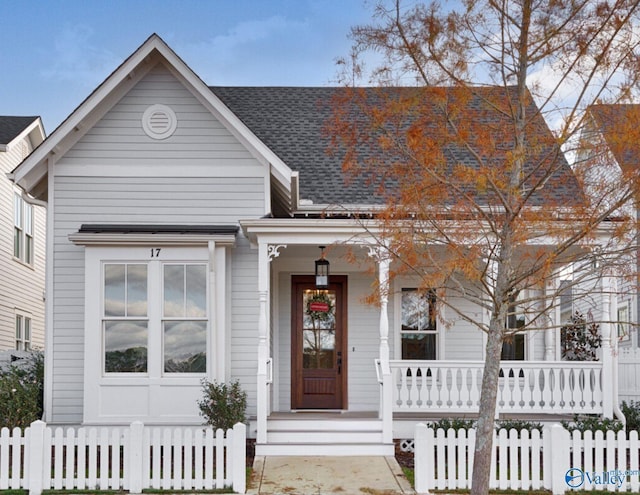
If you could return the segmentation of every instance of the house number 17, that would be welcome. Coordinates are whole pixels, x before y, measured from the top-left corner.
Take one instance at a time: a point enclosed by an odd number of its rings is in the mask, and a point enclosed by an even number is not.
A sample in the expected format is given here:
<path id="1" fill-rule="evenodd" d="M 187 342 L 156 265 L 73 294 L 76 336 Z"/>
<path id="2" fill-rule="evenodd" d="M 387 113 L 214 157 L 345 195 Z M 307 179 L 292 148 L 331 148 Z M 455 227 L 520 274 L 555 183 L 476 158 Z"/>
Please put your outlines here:
<path id="1" fill-rule="evenodd" d="M 155 258 L 159 257 L 161 250 L 161 248 L 151 248 L 151 258 Z"/>

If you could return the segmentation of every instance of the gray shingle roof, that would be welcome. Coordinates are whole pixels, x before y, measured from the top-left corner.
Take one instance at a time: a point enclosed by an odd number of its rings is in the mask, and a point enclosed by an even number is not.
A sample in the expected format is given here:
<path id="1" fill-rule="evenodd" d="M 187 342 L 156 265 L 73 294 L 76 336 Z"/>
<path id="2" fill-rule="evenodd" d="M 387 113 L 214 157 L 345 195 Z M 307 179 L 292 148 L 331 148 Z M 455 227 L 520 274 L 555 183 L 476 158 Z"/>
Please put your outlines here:
<path id="1" fill-rule="evenodd" d="M 38 117 L 32 116 L 31 117 L 25 116 L 0 116 L 0 145 L 5 145 L 9 143 L 14 139 Z"/>
<path id="2" fill-rule="evenodd" d="M 293 170 L 300 173 L 300 198 L 312 200 L 314 204 L 382 204 L 385 200 L 364 177 L 346 180 L 342 168 L 344 154 L 327 152 L 331 146 L 331 137 L 326 128 L 334 110 L 332 99 L 347 90 L 341 87 L 219 87 L 210 88 L 244 123 L 251 131 L 271 149 Z M 545 162 L 557 169 L 549 180 L 545 190 L 530 200 L 530 204 L 574 204 L 582 198 L 580 188 L 566 161 L 534 103 L 530 100 L 526 115 L 532 116 L 531 141 L 538 143 L 529 153 L 530 168 Z M 496 110 L 492 103 L 508 101 L 512 89 L 500 87 L 474 88 L 472 98 L 462 103 L 471 134 L 489 129 L 498 149 L 510 149 L 514 138 L 509 135 L 513 126 L 508 117 Z M 433 102 L 436 90 L 455 103 L 456 92 L 442 88 L 385 88 L 361 88 L 367 98 L 394 96 L 411 91 L 419 96 L 420 109 L 417 117 L 408 117 L 402 124 L 407 125 L 418 117 L 425 128 L 440 126 L 445 121 Z M 473 154 L 463 145 L 451 143 L 444 151 L 448 165 L 462 164 L 473 165 L 476 161 Z M 386 153 L 373 141 L 360 147 L 360 158 Z M 498 150 L 496 157 L 504 157 L 505 153 Z M 386 177 L 387 183 L 395 181 L 393 177 Z"/>

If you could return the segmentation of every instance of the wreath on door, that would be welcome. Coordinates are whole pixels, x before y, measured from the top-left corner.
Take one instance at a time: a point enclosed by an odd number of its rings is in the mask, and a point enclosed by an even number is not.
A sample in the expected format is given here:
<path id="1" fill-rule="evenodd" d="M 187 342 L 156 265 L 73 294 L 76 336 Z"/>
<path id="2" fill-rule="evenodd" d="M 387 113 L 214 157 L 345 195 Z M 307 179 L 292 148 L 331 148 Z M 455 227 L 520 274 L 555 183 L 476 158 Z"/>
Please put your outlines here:
<path id="1" fill-rule="evenodd" d="M 333 304 L 328 294 L 328 291 L 316 291 L 315 294 L 307 299 L 306 304 L 305 313 L 314 320 L 321 321 L 325 321 L 331 318 L 333 306 Z M 322 305 L 322 309 L 316 309 Z"/>

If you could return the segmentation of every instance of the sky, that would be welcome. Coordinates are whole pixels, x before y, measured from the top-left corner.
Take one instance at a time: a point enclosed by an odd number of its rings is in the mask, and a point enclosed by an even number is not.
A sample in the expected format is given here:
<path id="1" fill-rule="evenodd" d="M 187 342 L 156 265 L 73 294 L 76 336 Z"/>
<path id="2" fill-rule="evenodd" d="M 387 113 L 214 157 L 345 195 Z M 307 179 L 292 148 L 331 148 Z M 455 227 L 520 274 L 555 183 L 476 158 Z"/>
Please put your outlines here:
<path id="1" fill-rule="evenodd" d="M 336 83 L 336 58 L 348 55 L 351 44 L 349 37 L 350 27 L 370 22 L 373 9 L 372 0 L 0 0 L 0 115 L 41 116 L 47 133 L 51 133 L 95 88 L 152 34 L 157 33 L 208 85 L 267 86 L 324 86 Z"/>

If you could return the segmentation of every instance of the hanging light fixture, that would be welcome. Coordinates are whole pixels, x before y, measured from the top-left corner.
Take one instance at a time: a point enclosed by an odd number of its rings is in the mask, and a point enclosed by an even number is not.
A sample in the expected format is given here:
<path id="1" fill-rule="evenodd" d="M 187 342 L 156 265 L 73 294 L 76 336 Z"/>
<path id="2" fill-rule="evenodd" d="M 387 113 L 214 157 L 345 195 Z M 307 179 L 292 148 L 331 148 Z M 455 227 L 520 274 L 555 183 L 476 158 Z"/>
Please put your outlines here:
<path id="1" fill-rule="evenodd" d="M 318 246 L 321 250 L 321 257 L 315 261 L 315 281 L 316 289 L 329 289 L 329 269 L 330 265 L 329 261 L 325 259 L 325 254 L 324 252 L 325 246 Z"/>

